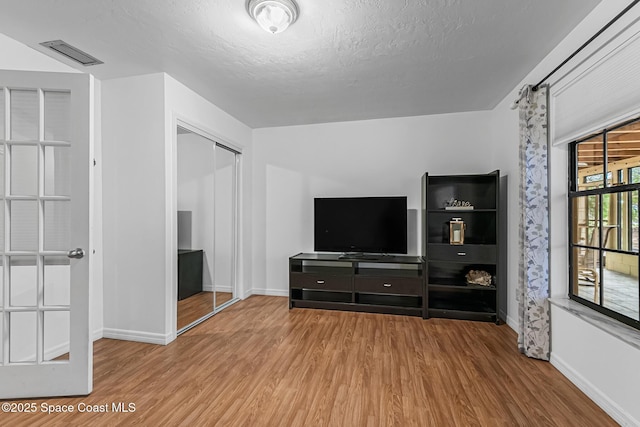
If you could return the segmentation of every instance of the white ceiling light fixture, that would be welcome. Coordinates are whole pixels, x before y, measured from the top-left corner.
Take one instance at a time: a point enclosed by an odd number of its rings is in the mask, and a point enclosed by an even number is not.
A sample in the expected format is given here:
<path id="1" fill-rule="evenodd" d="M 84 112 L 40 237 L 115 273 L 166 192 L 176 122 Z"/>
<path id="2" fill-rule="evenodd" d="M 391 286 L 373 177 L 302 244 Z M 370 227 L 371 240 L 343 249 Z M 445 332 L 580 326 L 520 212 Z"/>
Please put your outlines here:
<path id="1" fill-rule="evenodd" d="M 248 11 L 250 15 L 264 30 L 274 34 L 282 32 L 295 22 L 299 13 L 298 7 L 294 0 L 249 0 L 247 4 Z"/>

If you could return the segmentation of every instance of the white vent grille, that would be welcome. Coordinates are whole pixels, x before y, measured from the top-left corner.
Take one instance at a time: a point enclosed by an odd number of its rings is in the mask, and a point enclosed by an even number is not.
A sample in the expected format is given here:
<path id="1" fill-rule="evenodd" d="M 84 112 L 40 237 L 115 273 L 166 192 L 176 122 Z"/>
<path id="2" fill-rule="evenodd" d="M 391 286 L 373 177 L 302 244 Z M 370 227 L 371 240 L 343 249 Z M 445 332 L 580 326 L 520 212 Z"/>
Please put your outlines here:
<path id="1" fill-rule="evenodd" d="M 85 66 L 97 65 L 98 64 L 103 64 L 103 62 L 88 54 L 76 48 L 61 40 L 55 40 L 53 41 L 43 42 L 39 44 L 46 47 L 47 47 L 63 55 L 68 58 L 73 60 Z"/>

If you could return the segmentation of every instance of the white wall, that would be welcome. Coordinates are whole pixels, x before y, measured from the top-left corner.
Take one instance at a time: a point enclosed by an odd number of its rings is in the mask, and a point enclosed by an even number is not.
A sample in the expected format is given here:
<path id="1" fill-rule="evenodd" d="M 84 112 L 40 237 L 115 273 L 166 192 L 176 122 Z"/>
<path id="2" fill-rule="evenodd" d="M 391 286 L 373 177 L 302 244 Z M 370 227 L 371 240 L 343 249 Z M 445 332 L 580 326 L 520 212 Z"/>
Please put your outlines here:
<path id="1" fill-rule="evenodd" d="M 428 116 L 258 129 L 254 131 L 254 160 L 253 167 L 254 215 L 253 236 L 254 284 L 252 292 L 277 295 L 288 295 L 288 257 L 303 251 L 313 251 L 313 198 L 332 196 L 368 196 L 403 195 L 408 197 L 409 222 L 408 227 L 408 253 L 420 254 L 420 198 L 421 177 L 426 172 L 435 174 L 490 173 L 490 134 L 490 112 L 476 112 Z"/>
<path id="2" fill-rule="evenodd" d="M 551 362 L 590 396 L 601 396 L 600 404 L 620 423 L 638 423 L 640 415 L 637 405 L 631 405 L 626 396 L 636 396 L 640 394 L 640 382 L 635 374 L 638 370 L 633 361 L 640 360 L 640 351 L 613 338 L 605 335 L 597 328 L 557 307 L 552 307 L 552 329 Z M 512 177 L 509 182 L 509 211 L 508 308 L 508 324 L 517 331 L 517 312 L 516 289 L 518 278 L 518 222 L 519 218 L 518 199 L 519 172 L 518 161 L 518 112 L 509 108 L 522 84 L 535 84 L 554 68 L 626 6 L 629 2 L 618 0 L 604 0 L 492 111 L 493 168 L 500 168 Z M 567 198 L 567 147 L 551 147 L 549 152 L 550 164 L 550 243 L 551 247 L 550 280 L 551 296 L 556 297 L 567 297 L 568 293 Z"/>
<path id="3" fill-rule="evenodd" d="M 104 242 L 104 336 L 114 338 L 135 338 L 152 342 L 166 342 L 165 321 L 165 192 L 164 74 L 155 74 L 143 76 L 103 81 L 102 111 L 103 119 L 103 157 L 104 195 L 103 214 L 105 233 Z"/>

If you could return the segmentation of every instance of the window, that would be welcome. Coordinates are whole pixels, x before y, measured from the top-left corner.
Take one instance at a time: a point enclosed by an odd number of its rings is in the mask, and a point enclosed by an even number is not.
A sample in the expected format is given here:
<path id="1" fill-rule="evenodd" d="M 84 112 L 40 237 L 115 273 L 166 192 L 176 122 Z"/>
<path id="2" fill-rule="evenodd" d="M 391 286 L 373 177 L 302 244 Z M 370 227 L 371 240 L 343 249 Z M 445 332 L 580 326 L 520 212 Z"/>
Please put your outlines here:
<path id="1" fill-rule="evenodd" d="M 570 186 L 569 190 L 570 260 L 570 298 L 634 327 L 640 330 L 639 239 L 640 142 L 640 119 L 619 125 L 574 142 L 570 146 Z"/>

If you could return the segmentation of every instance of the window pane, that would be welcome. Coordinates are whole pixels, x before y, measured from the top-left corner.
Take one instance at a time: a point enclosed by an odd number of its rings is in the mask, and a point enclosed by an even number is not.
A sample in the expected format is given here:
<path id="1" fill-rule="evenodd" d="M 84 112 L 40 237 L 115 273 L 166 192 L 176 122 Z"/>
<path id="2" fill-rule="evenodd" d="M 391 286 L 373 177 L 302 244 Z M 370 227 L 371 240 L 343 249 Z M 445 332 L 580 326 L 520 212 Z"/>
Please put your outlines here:
<path id="1" fill-rule="evenodd" d="M 34 90 L 11 90 L 11 115 L 11 139 L 16 140 L 38 140 L 39 103 L 38 96 L 38 92 Z"/>
<path id="2" fill-rule="evenodd" d="M 627 193 L 613 193 L 602 195 L 602 247 L 607 248 L 623 250 L 622 244 L 627 240 L 623 238 L 622 228 L 629 229 L 626 225 L 627 221 L 623 221 L 623 214 L 627 214 L 626 205 Z"/>
<path id="3" fill-rule="evenodd" d="M 573 294 L 595 303 L 599 303 L 598 287 L 600 282 L 600 266 L 599 259 L 600 251 L 595 249 L 578 248 L 574 248 L 573 261 L 574 271 L 573 290 Z"/>
<path id="4" fill-rule="evenodd" d="M 623 180 L 619 183 L 640 183 L 640 169 L 636 167 L 640 165 L 638 158 L 640 155 L 640 122 L 637 121 L 621 127 L 607 132 L 607 149 L 608 167 L 610 171 L 619 170 L 625 172 L 630 169 L 630 173 L 623 173 Z"/>
<path id="5" fill-rule="evenodd" d="M 46 91 L 44 94 L 44 136 L 45 140 L 54 141 L 69 141 L 70 137 L 71 123 L 70 119 L 71 109 L 71 100 L 69 92 L 64 92 Z"/>
<path id="6" fill-rule="evenodd" d="M 599 247 L 599 199 L 597 195 L 584 196 L 573 198 L 573 216 L 572 220 L 573 234 L 573 243 L 583 245 L 595 247 Z"/>
<path id="7" fill-rule="evenodd" d="M 604 185 L 604 160 L 603 149 L 604 145 L 602 136 L 597 137 L 580 143 L 576 146 L 577 153 L 578 181 L 578 186 L 577 190 L 580 191 L 595 188 L 602 188 Z M 612 176 L 609 173 L 609 178 Z"/>
<path id="8" fill-rule="evenodd" d="M 639 192 L 634 190 L 631 194 L 630 209 L 630 219 L 629 217 L 631 235 L 629 239 L 629 243 L 630 245 L 629 250 L 637 252 L 639 251 L 639 239 L 640 241 L 639 232 Z"/>
<path id="9" fill-rule="evenodd" d="M 603 293 L 603 306 L 633 319 L 640 320 L 639 313 L 639 293 L 638 270 L 638 255 L 609 252 L 605 252 L 603 275 L 602 281 Z"/>

